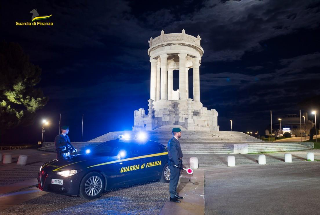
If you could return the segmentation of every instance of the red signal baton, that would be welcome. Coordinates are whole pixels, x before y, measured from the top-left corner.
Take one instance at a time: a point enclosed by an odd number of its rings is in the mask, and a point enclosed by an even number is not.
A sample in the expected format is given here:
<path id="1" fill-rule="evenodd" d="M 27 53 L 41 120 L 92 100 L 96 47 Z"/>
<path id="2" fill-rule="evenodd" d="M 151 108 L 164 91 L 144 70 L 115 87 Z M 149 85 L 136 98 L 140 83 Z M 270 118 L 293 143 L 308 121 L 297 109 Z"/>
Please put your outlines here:
<path id="1" fill-rule="evenodd" d="M 183 168 L 183 171 L 184 169 L 187 173 L 188 174 L 193 174 L 193 170 L 190 168 Z"/>

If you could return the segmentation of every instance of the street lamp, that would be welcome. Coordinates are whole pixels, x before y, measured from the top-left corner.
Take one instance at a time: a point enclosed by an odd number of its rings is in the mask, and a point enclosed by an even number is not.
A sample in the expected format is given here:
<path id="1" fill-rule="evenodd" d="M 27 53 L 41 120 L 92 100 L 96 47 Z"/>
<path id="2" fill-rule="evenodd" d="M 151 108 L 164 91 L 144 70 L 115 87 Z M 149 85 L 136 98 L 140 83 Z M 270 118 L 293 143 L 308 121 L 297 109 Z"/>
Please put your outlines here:
<path id="1" fill-rule="evenodd" d="M 277 119 L 280 121 L 280 133 L 281 135 L 282 126 L 281 128 L 281 123 L 282 119 L 280 118 Z"/>
<path id="2" fill-rule="evenodd" d="M 307 137 L 306 132 L 306 127 L 305 120 L 305 116 L 301 116 L 304 118 L 304 131 L 305 139 L 306 141 L 306 135 Z"/>
<path id="3" fill-rule="evenodd" d="M 312 115 L 313 113 L 315 116 L 315 124 L 316 138 L 316 143 L 317 141 L 317 126 L 316 119 L 316 114 L 317 112 L 316 111 L 312 111 Z"/>
<path id="4" fill-rule="evenodd" d="M 231 132 L 232 130 L 232 120 L 230 120 L 231 126 Z"/>
<path id="5" fill-rule="evenodd" d="M 48 121 L 45 119 L 43 119 L 42 122 L 42 144 L 44 142 L 44 138 L 45 126 L 48 126 L 49 125 L 49 121 Z"/>

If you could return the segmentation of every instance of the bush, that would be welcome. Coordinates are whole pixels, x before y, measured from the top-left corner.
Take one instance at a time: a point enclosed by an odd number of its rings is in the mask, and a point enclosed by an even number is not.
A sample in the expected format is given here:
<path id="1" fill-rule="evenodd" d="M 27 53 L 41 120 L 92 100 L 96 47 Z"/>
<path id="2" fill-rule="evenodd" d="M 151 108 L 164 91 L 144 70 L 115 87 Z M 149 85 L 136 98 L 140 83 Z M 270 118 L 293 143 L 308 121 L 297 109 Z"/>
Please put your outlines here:
<path id="1" fill-rule="evenodd" d="M 282 135 L 286 138 L 290 138 L 291 136 L 291 134 L 287 132 Z"/>

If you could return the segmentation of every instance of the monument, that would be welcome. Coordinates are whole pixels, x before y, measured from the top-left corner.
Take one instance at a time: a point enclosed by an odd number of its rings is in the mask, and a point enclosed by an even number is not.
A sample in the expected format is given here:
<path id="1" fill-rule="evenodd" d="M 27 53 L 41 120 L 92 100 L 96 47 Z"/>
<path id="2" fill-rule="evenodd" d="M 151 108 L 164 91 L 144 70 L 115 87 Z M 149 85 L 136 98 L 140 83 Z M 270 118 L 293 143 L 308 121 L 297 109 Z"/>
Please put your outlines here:
<path id="1" fill-rule="evenodd" d="M 166 34 L 162 30 L 160 36 L 154 38 L 150 38 L 149 43 L 148 55 L 150 56 L 151 69 L 150 90 L 150 98 L 148 101 L 148 114 L 142 107 L 138 110 L 134 111 L 134 122 L 133 131 L 137 131 L 142 130 L 151 131 L 158 128 L 179 125 L 186 129 L 191 131 L 195 130 L 208 131 L 219 131 L 219 127 L 217 123 L 218 112 L 214 109 L 210 110 L 203 106 L 200 100 L 200 67 L 201 61 L 204 51 L 200 44 L 201 39 L 199 35 L 196 37 L 186 34 L 184 29 L 181 33 L 174 33 Z M 179 72 L 179 88 L 176 90 L 173 89 L 173 73 Z M 192 82 L 193 90 L 189 93 L 189 74 L 192 74 Z M 189 98 L 191 93 L 193 99 Z"/>
<path id="2" fill-rule="evenodd" d="M 133 138 L 138 136 L 141 130 L 149 132 L 141 132 L 147 134 L 149 140 L 156 141 L 167 146 L 168 140 L 173 137 L 171 131 L 173 127 L 180 127 L 183 131 L 181 148 L 184 154 L 237 154 L 256 153 L 274 151 L 283 151 L 306 150 L 314 146 L 295 143 L 276 144 L 274 143 L 265 143 L 261 140 L 242 132 L 232 131 L 219 131 L 219 127 L 217 121 L 218 114 L 216 110 L 209 110 L 200 102 L 200 70 L 201 58 L 204 52 L 200 44 L 201 39 L 200 36 L 195 37 L 187 34 L 182 29 L 182 33 L 177 33 L 165 34 L 163 30 L 160 36 L 154 38 L 150 38 L 149 43 L 148 55 L 150 56 L 151 69 L 150 92 L 149 106 L 147 114 L 143 108 L 134 111 L 134 125 L 132 131 L 117 131 L 109 132 L 93 139 L 86 143 L 73 144 L 79 149 L 99 143 L 117 139 L 126 135 Z M 55 143 L 50 143 L 43 146 L 40 150 L 55 150 Z M 174 83 L 174 73 L 179 73 L 178 83 Z M 189 74 L 193 76 L 189 84 Z M 174 84 L 179 87 L 174 91 Z M 192 85 L 192 92 L 189 91 Z"/>

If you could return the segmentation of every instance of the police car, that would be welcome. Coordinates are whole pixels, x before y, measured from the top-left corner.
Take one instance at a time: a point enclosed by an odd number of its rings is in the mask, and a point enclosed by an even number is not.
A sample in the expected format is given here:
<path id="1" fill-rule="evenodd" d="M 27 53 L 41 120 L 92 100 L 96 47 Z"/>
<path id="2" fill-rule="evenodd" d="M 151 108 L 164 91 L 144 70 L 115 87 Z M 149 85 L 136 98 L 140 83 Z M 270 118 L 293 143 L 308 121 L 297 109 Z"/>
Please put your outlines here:
<path id="1" fill-rule="evenodd" d="M 100 197 L 102 193 L 112 189 L 136 184 L 140 184 L 152 181 L 160 181 L 168 183 L 170 179 L 170 171 L 168 167 L 168 152 L 165 146 L 159 143 L 152 141 L 142 142 L 136 139 L 124 141 L 125 138 L 115 140 L 106 142 L 96 146 L 92 149 L 88 148 L 84 150 L 85 153 L 72 156 L 67 160 L 53 160 L 42 165 L 38 177 L 38 188 L 44 191 L 59 193 L 69 195 L 79 195 L 83 198 L 88 199 L 94 199 Z"/>

